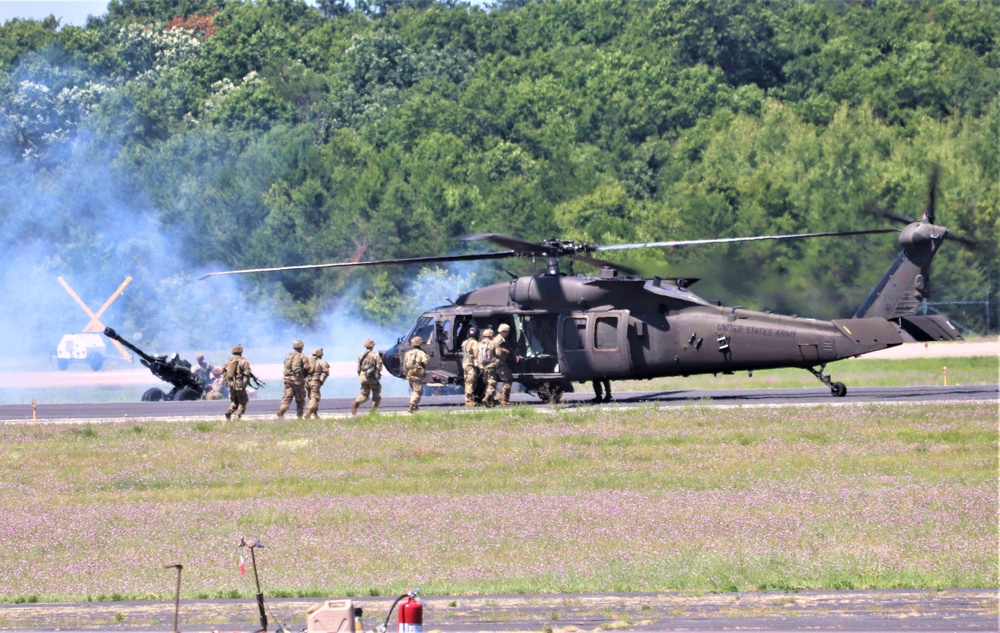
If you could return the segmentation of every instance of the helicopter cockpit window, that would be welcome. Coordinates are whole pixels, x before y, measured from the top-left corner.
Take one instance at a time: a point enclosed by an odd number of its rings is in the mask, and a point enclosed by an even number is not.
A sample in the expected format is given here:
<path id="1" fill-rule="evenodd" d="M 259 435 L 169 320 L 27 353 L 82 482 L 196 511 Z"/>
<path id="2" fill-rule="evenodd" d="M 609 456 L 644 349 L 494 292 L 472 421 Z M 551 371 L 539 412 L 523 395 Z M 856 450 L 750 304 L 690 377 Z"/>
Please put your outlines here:
<path id="1" fill-rule="evenodd" d="M 595 320 L 595 335 L 594 348 L 598 349 L 613 350 L 618 348 L 618 317 L 600 317 Z"/>
<path id="2" fill-rule="evenodd" d="M 564 320 L 563 335 L 563 350 L 568 351 L 582 350 L 585 348 L 586 322 L 586 318 L 573 318 Z"/>
<path id="3" fill-rule="evenodd" d="M 420 336 L 424 342 L 429 342 L 434 331 L 434 320 L 430 317 L 421 317 L 417 322 L 407 337 L 407 341 L 412 340 L 413 337 Z"/>

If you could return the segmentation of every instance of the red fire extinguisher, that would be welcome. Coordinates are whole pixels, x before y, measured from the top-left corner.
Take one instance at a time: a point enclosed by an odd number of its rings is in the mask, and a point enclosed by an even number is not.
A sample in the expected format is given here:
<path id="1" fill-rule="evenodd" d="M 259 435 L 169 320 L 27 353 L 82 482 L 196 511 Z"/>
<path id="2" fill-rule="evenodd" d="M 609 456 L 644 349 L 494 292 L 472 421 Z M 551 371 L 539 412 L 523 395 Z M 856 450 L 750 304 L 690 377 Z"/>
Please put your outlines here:
<path id="1" fill-rule="evenodd" d="M 406 593 L 407 600 L 399 605 L 398 614 L 399 633 L 423 633 L 422 612 L 422 604 L 417 597 L 417 590 L 411 590 Z"/>

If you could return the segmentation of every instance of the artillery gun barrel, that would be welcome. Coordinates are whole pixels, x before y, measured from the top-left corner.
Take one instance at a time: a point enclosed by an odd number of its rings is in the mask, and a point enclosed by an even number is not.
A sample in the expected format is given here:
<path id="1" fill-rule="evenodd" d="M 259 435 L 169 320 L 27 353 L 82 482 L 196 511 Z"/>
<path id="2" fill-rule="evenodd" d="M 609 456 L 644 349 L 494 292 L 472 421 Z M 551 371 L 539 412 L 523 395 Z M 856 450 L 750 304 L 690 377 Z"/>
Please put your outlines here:
<path id="1" fill-rule="evenodd" d="M 171 360 L 166 356 L 154 357 L 144 352 L 128 341 L 123 338 L 112 328 L 106 327 L 103 332 L 107 337 L 119 342 L 137 354 L 141 359 L 142 364 L 146 366 L 151 372 L 155 376 L 170 384 L 175 388 L 163 398 L 169 400 L 177 396 L 183 399 L 196 399 L 205 393 L 206 387 L 192 372 L 190 363 L 181 359 L 176 353 Z M 195 397 L 185 397 L 184 393 L 193 393 Z"/>
<path id="2" fill-rule="evenodd" d="M 155 363 L 156 359 L 146 353 L 122 337 L 113 329 L 109 327 L 105 327 L 104 332 L 105 336 L 120 343 L 135 353 L 147 363 Z"/>

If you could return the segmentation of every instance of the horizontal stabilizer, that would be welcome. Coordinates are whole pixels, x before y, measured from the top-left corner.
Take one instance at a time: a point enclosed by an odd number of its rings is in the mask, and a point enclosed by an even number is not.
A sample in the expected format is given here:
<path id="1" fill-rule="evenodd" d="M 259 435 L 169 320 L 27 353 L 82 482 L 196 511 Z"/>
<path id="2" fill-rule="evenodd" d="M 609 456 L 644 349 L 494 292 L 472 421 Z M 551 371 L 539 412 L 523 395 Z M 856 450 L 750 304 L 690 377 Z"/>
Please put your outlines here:
<path id="1" fill-rule="evenodd" d="M 832 324 L 854 344 L 852 348 L 843 355 L 847 356 L 860 354 L 895 346 L 904 342 L 894 323 L 881 318 L 862 318 L 856 319 L 832 320 Z"/>
<path id="2" fill-rule="evenodd" d="M 953 341 L 964 340 L 955 326 L 944 315 L 913 315 L 900 318 L 897 322 L 904 340 L 908 342 Z"/>

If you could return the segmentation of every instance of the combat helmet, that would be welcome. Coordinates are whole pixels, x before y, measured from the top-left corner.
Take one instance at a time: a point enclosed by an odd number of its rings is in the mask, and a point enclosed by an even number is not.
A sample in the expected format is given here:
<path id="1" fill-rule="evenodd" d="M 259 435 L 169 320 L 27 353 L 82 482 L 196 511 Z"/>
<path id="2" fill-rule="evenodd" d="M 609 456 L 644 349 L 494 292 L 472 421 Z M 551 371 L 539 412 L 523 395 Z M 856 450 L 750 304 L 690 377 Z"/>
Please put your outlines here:
<path id="1" fill-rule="evenodd" d="M 299 340 L 295 340 L 293 343 L 293 349 L 297 351 L 301 352 L 304 347 L 304 345 L 303 341 Z"/>
<path id="2" fill-rule="evenodd" d="M 468 331 L 468 337 L 474 339 L 478 337 L 479 333 L 478 329 L 475 325 L 471 325 Z"/>
<path id="3" fill-rule="evenodd" d="M 373 349 L 375 345 L 375 343 L 373 339 L 369 338 L 364 341 L 364 347 L 368 349 Z"/>
<path id="4" fill-rule="evenodd" d="M 418 347 L 422 346 L 423 342 L 423 340 L 420 336 L 416 336 L 412 338 L 410 342 L 413 347 Z"/>
<path id="5" fill-rule="evenodd" d="M 511 329 L 509 325 L 505 323 L 502 323 L 498 328 L 498 332 L 501 333 L 509 331 Z"/>
<path id="6" fill-rule="evenodd" d="M 243 351 L 243 348 L 241 344 L 236 344 L 232 349 L 232 354 L 235 355 L 242 355 Z"/>
<path id="7" fill-rule="evenodd" d="M 317 358 L 322 358 L 323 356 L 323 350 L 322 348 L 318 348 L 313 351 L 313 355 Z"/>
<path id="8" fill-rule="evenodd" d="M 494 334 L 494 332 L 492 328 L 488 327 L 482 331 L 482 338 L 493 338 Z"/>

